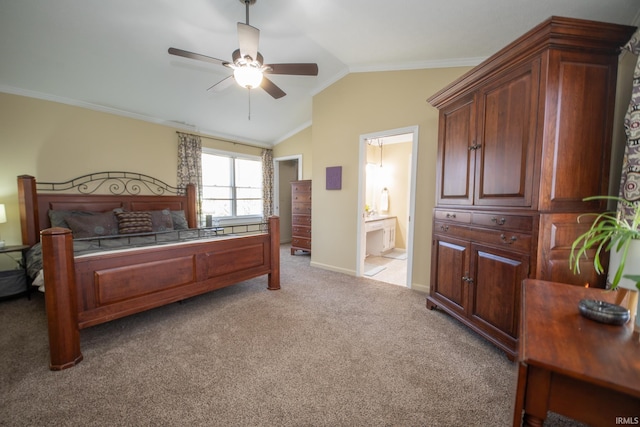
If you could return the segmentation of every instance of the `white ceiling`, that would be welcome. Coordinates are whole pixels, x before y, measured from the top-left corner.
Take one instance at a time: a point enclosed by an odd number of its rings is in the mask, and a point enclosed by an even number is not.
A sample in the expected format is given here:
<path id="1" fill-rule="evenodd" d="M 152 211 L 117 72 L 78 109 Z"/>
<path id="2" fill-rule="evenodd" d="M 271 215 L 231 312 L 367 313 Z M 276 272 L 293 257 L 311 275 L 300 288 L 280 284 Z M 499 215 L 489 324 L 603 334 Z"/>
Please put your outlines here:
<path id="1" fill-rule="evenodd" d="M 174 47 L 226 60 L 238 46 L 236 22 L 245 22 L 245 6 L 238 0 L 0 0 L 0 91 L 36 97 L 123 114 L 196 132 L 266 146 L 272 145 L 311 124 L 311 97 L 350 72 L 408 69 L 476 64 L 552 15 L 589 19 L 630 25 L 637 24 L 640 2 L 635 0 L 258 0 L 250 9 L 250 24 L 260 29 L 260 49 L 266 63 L 315 62 L 320 66 L 318 77 L 271 75 L 270 79 L 286 92 L 288 96 L 275 100 L 261 90 L 250 91 L 251 117 L 249 121 L 249 91 L 234 85 L 220 92 L 206 91 L 209 87 L 230 74 L 225 67 L 169 55 L 166 49 Z"/>

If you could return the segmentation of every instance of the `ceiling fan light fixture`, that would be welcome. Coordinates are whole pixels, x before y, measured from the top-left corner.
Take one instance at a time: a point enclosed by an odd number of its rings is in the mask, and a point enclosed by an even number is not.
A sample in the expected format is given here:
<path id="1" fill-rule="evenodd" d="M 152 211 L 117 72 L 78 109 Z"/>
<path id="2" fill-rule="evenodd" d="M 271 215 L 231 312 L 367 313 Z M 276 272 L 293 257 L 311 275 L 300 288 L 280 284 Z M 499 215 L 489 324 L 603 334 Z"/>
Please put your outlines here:
<path id="1" fill-rule="evenodd" d="M 233 70 L 233 78 L 239 86 L 250 89 L 260 87 L 274 99 L 279 99 L 287 94 L 267 77 L 262 74 L 313 76 L 318 76 L 318 66 L 314 63 L 295 63 L 265 64 L 264 59 L 258 50 L 260 30 L 249 24 L 249 6 L 255 4 L 257 0 L 238 0 L 246 7 L 246 23 L 238 22 L 237 28 L 239 47 L 232 54 L 232 61 L 226 61 L 212 57 L 171 47 L 168 52 L 173 55 L 204 61 L 223 66 Z M 217 90 L 227 86 L 228 82 L 232 82 L 230 75 L 214 85 L 208 89 L 218 88 Z M 226 81 L 227 84 L 219 84 Z"/>
<path id="2" fill-rule="evenodd" d="M 251 89 L 259 87 L 262 81 L 263 77 L 262 71 L 258 68 L 250 66 L 243 66 L 241 67 L 236 67 L 233 74 L 236 81 L 239 85 L 246 88 Z"/>

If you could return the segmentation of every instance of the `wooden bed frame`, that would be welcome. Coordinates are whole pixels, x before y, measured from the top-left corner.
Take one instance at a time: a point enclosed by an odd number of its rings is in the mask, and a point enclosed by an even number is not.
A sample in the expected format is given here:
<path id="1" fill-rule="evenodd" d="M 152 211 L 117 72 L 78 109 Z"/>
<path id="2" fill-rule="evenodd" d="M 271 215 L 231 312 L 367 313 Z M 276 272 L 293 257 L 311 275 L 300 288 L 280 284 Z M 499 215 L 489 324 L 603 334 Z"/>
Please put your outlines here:
<path id="1" fill-rule="evenodd" d="M 117 208 L 134 211 L 171 209 L 184 211 L 190 228 L 196 228 L 196 199 L 194 186 L 189 185 L 182 196 L 180 190 L 145 175 L 123 172 L 106 172 L 86 176 L 64 183 L 37 183 L 34 177 L 26 175 L 18 177 L 19 202 L 23 244 L 32 246 L 41 240 L 42 246 L 44 278 L 46 287 L 45 300 L 48 322 L 51 370 L 61 370 L 77 365 L 83 358 L 80 348 L 80 329 L 85 328 L 201 294 L 259 276 L 268 275 L 268 290 L 280 289 L 279 250 L 279 217 L 269 217 L 268 231 L 211 240 L 200 240 L 74 257 L 72 232 L 65 228 L 51 228 L 48 215 L 49 209 L 105 212 Z M 95 185 L 100 180 L 109 187 L 114 194 L 93 194 Z M 155 195 L 140 195 L 141 187 L 147 187 Z M 75 190 L 75 193 L 60 193 L 61 190 Z"/>

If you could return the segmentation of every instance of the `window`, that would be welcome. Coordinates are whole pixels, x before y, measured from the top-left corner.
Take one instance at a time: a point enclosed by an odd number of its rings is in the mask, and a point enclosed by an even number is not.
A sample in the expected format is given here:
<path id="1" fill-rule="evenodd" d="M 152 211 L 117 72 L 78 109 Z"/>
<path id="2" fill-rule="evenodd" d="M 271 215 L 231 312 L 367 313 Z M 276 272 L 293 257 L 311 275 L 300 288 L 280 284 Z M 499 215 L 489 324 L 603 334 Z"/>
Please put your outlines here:
<path id="1" fill-rule="evenodd" d="M 222 219 L 236 219 L 252 217 L 261 217 L 263 213 L 262 170 L 262 163 L 260 157 L 202 149 L 202 172 L 203 190 L 202 215 L 211 215 L 215 218 Z"/>

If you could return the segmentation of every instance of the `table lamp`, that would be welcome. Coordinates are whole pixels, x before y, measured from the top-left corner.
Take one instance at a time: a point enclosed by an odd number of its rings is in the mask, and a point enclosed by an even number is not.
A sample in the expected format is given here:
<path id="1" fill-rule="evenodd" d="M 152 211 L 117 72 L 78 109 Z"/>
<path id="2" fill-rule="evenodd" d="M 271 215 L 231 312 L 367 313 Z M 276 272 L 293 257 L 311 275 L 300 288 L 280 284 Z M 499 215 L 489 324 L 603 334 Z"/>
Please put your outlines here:
<path id="1" fill-rule="evenodd" d="M 4 204 L 0 204 L 0 224 L 5 223 L 7 222 L 6 215 L 5 205 Z M 1 235 L 0 238 L 0 248 L 2 248 L 5 246 L 5 242 L 1 239 Z"/>

